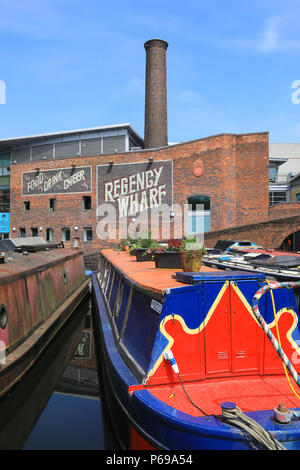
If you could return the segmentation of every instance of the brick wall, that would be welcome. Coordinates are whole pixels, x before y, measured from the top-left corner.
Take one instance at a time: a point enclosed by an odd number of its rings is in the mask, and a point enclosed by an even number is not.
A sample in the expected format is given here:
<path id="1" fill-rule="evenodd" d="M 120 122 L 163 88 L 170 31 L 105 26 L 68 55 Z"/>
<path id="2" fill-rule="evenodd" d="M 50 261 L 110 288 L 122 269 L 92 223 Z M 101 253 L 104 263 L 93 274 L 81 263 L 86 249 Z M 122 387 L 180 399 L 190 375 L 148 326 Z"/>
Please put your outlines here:
<path id="1" fill-rule="evenodd" d="M 218 240 L 250 240 L 267 249 L 274 249 L 279 248 L 285 239 L 291 234 L 300 230 L 300 210 L 299 215 L 287 216 L 280 218 L 259 223 L 249 224 L 210 232 L 206 234 L 204 242 L 206 247 L 214 247 Z"/>
<path id="2" fill-rule="evenodd" d="M 283 217 L 287 217 L 295 215 L 300 215 L 300 202 L 282 202 L 269 207 L 269 219 L 278 219 Z"/>
<path id="3" fill-rule="evenodd" d="M 96 207 L 97 203 L 96 180 L 96 166 L 110 163 L 139 162 L 147 161 L 150 157 L 154 160 L 173 160 L 173 202 L 177 204 L 187 204 L 187 197 L 200 194 L 209 195 L 211 199 L 211 230 L 216 230 L 266 219 L 268 218 L 268 133 L 240 135 L 223 134 L 171 146 L 157 150 L 148 150 L 103 156 L 70 158 L 57 161 L 53 160 L 36 163 L 11 165 L 11 226 L 17 229 L 11 236 L 19 236 L 19 227 L 25 227 L 29 237 L 31 227 L 44 228 L 39 234 L 44 237 L 46 228 L 52 228 L 54 232 L 54 241 L 61 241 L 61 229 L 68 226 L 71 231 L 71 245 L 74 237 L 79 237 L 79 246 L 87 253 L 92 253 L 109 244 L 96 238 Z M 91 195 L 92 209 L 88 211 L 82 211 L 82 194 L 65 194 L 30 196 L 22 196 L 21 180 L 23 171 L 34 171 L 38 165 L 41 170 L 69 167 L 73 164 L 92 167 L 92 192 L 85 195 Z M 93 227 L 93 242 L 83 242 L 83 229 L 87 226 Z M 55 197 L 57 202 L 57 210 L 51 213 L 48 208 L 50 197 Z M 30 211 L 24 211 L 24 200 L 30 200 Z M 195 168 L 202 168 L 201 176 L 194 176 Z M 79 227 L 78 232 L 73 231 L 75 225 Z"/>

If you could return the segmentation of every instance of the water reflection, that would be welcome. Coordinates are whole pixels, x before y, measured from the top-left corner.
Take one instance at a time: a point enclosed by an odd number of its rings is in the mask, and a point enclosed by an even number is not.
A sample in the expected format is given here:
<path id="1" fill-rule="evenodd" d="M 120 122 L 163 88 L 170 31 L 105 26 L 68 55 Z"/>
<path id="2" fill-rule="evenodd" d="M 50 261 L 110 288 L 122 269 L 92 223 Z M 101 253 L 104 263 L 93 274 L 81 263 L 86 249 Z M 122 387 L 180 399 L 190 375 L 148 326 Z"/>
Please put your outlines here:
<path id="1" fill-rule="evenodd" d="M 4 450 L 13 449 L 36 450 L 40 449 L 91 450 L 118 449 L 105 410 L 103 409 L 97 371 L 97 366 L 89 300 L 82 303 L 70 320 L 63 328 L 22 381 L 6 396 L 0 401 L 0 449 Z"/>
<path id="2" fill-rule="evenodd" d="M 102 426 L 102 410 L 99 398 L 85 396 L 85 397 L 54 392 L 44 411 L 22 449 L 27 450 L 101 450 L 105 449 L 105 444 Z"/>

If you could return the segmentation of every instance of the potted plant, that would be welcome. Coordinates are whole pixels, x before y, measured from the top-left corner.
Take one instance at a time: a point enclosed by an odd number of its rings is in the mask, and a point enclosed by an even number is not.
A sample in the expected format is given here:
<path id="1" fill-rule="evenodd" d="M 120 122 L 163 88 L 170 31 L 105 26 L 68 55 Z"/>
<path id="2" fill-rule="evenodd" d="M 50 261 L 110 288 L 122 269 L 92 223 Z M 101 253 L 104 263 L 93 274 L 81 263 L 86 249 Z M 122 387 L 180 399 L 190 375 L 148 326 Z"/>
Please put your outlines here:
<path id="1" fill-rule="evenodd" d="M 132 245 L 134 244 L 135 240 L 131 238 L 128 237 L 126 240 L 121 241 L 120 246 L 119 244 L 120 251 L 124 251 L 129 252 Z"/>
<path id="2" fill-rule="evenodd" d="M 121 242 L 119 247 L 120 249 L 120 251 L 125 251 L 129 252 L 129 247 L 130 249 L 129 242 L 125 240 L 126 241 L 123 241 Z"/>
<path id="3" fill-rule="evenodd" d="M 172 239 L 165 244 L 153 249 L 154 250 L 150 250 L 155 261 L 155 267 L 159 269 L 181 269 L 181 260 L 180 253 L 182 242 Z"/>
<path id="4" fill-rule="evenodd" d="M 153 239 L 152 238 L 151 234 L 151 230 L 149 230 L 146 237 L 142 237 L 136 240 L 135 241 L 130 250 L 131 254 L 134 249 L 134 251 L 136 256 L 136 260 L 139 262 L 144 261 L 152 261 L 152 255 L 151 250 L 150 253 L 148 251 L 153 249 L 158 247 L 159 246 L 158 242 Z"/>
<path id="5" fill-rule="evenodd" d="M 195 237 L 191 237 L 183 239 L 180 255 L 181 255 L 181 262 L 183 271 L 188 272 L 198 272 L 201 270 L 202 262 L 202 256 L 207 253 L 207 252 L 203 244 L 198 240 L 196 236 Z"/>

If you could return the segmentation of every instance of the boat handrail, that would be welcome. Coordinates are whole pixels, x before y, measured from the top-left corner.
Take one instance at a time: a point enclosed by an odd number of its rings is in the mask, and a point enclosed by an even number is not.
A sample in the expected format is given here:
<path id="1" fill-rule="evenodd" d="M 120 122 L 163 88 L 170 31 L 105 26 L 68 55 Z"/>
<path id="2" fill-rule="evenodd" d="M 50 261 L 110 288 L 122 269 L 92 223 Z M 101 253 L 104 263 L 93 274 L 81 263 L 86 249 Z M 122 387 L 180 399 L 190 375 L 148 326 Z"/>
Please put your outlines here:
<path id="1" fill-rule="evenodd" d="M 284 282 L 270 281 L 273 283 L 269 283 L 261 287 L 255 294 L 253 298 L 252 305 L 252 310 L 258 322 L 267 336 L 280 358 L 290 373 L 299 388 L 300 388 L 300 378 L 287 356 L 271 331 L 266 322 L 261 315 L 259 311 L 258 304 L 261 297 L 267 292 L 271 290 L 283 288 L 295 288 L 300 287 L 300 281 L 294 282 Z"/>

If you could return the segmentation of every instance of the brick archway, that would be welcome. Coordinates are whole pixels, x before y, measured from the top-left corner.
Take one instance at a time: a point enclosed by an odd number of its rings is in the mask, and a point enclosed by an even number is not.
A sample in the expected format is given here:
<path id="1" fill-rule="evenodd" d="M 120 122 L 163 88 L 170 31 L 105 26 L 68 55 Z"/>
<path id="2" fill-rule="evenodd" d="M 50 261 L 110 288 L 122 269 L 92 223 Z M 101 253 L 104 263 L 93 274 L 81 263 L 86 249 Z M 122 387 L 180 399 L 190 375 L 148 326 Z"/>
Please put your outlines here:
<path id="1" fill-rule="evenodd" d="M 274 220 L 241 226 L 239 226 L 217 231 L 213 231 L 206 233 L 204 242 L 206 247 L 213 247 L 219 239 L 228 240 L 250 240 L 268 249 L 272 249 L 279 248 L 284 240 L 291 234 L 300 230 L 300 215 L 287 217 Z"/>

